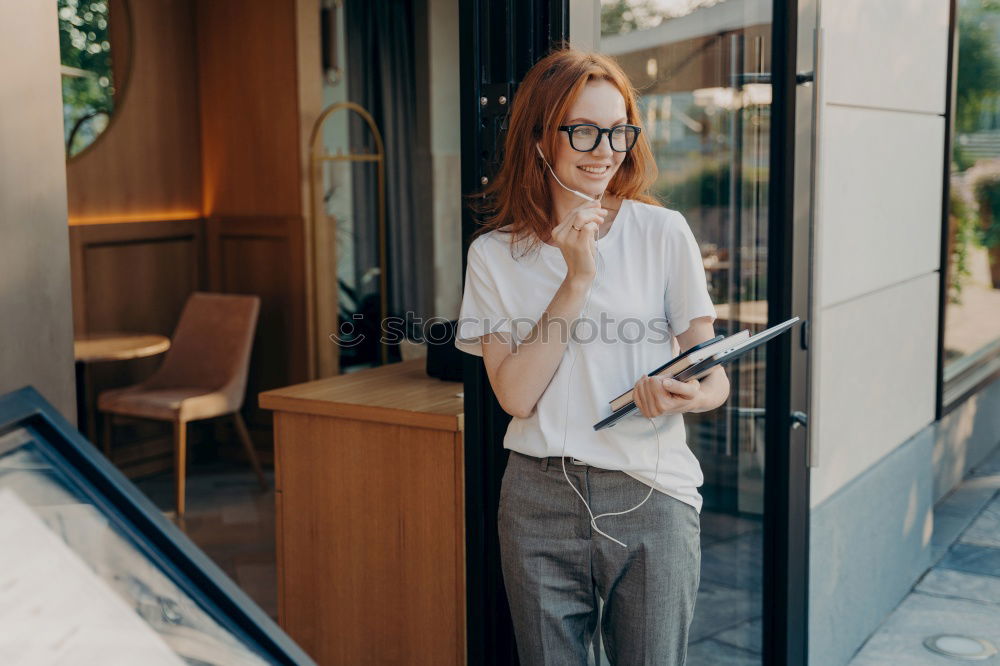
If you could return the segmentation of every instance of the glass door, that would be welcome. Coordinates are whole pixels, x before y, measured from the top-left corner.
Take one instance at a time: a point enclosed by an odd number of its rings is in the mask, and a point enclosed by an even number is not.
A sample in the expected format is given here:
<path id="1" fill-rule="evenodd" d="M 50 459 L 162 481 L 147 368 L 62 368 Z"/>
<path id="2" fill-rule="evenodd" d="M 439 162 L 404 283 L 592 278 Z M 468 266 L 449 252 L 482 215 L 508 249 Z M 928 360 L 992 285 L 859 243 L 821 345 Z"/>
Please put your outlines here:
<path id="1" fill-rule="evenodd" d="M 600 33 L 590 46 L 617 59 L 640 92 L 644 124 L 660 170 L 654 193 L 665 206 L 683 213 L 700 245 L 711 295 L 717 311 L 716 332 L 728 335 L 747 328 L 753 334 L 768 327 L 768 202 L 772 88 L 771 81 L 772 0 L 679 0 L 673 1 L 603 0 L 592 9 L 599 14 Z M 705 479 L 703 487 L 701 580 L 689 645 L 688 664 L 761 664 L 762 660 L 764 543 L 765 395 L 766 347 L 727 369 L 732 387 L 730 400 L 720 409 L 700 414 L 687 414 L 688 443 L 700 461 Z"/>

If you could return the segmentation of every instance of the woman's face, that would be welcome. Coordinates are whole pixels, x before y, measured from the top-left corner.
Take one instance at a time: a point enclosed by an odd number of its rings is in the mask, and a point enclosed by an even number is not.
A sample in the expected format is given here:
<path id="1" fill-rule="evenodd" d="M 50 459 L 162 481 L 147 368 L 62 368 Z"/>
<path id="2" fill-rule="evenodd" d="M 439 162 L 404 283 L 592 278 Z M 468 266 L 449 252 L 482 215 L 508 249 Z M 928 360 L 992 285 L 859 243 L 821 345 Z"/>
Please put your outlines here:
<path id="1" fill-rule="evenodd" d="M 611 150 L 607 134 L 602 134 L 599 144 L 590 152 L 579 152 L 571 146 L 568 132 L 559 131 L 553 167 L 560 180 L 570 188 L 596 196 L 603 193 L 624 159 L 625 153 Z M 625 99 L 610 81 L 598 79 L 588 82 L 561 124 L 593 123 L 602 128 L 608 128 L 627 122 Z"/>

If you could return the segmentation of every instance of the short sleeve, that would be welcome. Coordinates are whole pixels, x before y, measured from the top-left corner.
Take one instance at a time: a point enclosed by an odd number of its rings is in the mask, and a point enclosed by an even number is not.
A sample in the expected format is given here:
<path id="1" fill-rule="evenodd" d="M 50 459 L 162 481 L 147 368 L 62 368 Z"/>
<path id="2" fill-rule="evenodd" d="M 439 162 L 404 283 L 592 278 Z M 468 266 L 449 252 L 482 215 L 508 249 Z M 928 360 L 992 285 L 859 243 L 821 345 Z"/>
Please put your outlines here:
<path id="1" fill-rule="evenodd" d="M 684 216 L 676 211 L 672 211 L 674 219 L 669 222 L 666 255 L 666 272 L 667 276 L 664 297 L 664 306 L 666 317 L 675 336 L 685 332 L 690 326 L 690 322 L 698 317 L 711 316 L 713 323 L 718 316 L 708 291 L 705 269 L 699 246 Z"/>
<path id="2" fill-rule="evenodd" d="M 479 242 L 473 242 L 469 249 L 464 290 L 456 332 L 455 346 L 461 351 L 478 356 L 483 356 L 482 337 L 488 333 L 511 332 L 510 319 L 505 315 L 495 277 L 484 257 Z"/>

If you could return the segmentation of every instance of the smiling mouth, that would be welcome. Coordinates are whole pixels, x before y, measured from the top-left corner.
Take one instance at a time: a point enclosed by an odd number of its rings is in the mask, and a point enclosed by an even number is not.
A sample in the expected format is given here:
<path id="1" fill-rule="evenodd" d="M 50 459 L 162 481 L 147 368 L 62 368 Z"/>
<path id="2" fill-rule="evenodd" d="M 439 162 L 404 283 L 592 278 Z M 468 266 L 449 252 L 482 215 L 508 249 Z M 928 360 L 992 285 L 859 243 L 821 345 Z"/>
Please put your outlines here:
<path id="1" fill-rule="evenodd" d="M 611 168 L 607 165 L 604 166 L 578 166 L 577 168 L 589 174 L 598 175 L 604 175 Z"/>

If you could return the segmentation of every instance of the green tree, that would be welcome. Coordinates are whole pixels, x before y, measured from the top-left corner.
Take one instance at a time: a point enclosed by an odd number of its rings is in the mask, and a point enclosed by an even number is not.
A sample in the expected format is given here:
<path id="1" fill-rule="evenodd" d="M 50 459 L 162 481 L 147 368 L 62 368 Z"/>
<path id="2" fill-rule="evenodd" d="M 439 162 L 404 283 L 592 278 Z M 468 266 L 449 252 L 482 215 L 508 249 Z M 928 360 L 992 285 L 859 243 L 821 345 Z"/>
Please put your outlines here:
<path id="1" fill-rule="evenodd" d="M 996 96 L 1000 86 L 1000 60 L 995 29 L 985 19 L 989 13 L 1000 13 L 1000 0 L 980 0 L 980 2 L 964 4 L 959 13 L 958 38 L 959 42 L 956 99 L 956 132 L 971 132 L 977 130 L 979 115 L 985 102 Z"/>
<path id="2" fill-rule="evenodd" d="M 65 67 L 62 79 L 65 137 L 67 141 L 73 127 L 80 119 L 97 111 L 113 112 L 114 83 L 111 65 L 111 47 L 108 34 L 108 15 L 109 9 L 107 0 L 57 0 L 61 64 Z M 83 126 L 69 149 L 69 154 L 74 154 L 93 141 L 94 127 Z"/>
<path id="3" fill-rule="evenodd" d="M 601 35 L 612 35 L 621 34 L 651 27 L 659 23 L 661 19 L 651 0 L 603 0 L 601 7 Z"/>

